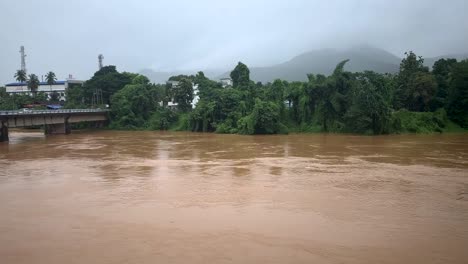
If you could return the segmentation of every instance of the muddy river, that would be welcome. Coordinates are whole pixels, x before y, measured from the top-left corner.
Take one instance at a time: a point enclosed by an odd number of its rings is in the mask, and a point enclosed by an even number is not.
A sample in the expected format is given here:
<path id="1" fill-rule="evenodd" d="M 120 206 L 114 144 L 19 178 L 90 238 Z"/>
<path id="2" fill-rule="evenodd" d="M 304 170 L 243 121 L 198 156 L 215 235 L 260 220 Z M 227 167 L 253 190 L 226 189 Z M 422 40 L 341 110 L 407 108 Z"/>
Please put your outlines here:
<path id="1" fill-rule="evenodd" d="M 65 136 L 44 137 L 41 133 L 16 131 L 10 134 L 11 141 L 0 143 L 0 263 L 88 263 L 355 263 L 468 263 L 468 134 L 426 135 L 364 136 L 312 134 L 308 135 L 246 136 L 167 132 L 82 131 Z"/>

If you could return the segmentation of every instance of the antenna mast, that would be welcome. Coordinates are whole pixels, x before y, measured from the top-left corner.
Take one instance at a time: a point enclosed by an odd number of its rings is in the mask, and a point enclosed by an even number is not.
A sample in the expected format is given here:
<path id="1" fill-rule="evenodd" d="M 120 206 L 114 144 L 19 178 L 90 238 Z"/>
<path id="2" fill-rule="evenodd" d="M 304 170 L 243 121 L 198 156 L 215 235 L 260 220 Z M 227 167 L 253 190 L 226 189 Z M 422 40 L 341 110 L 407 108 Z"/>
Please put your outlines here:
<path id="1" fill-rule="evenodd" d="M 25 72 L 26 74 L 26 64 L 25 59 L 26 55 L 25 53 L 24 46 L 22 46 L 20 47 L 21 61 L 21 70 Z"/>
<path id="2" fill-rule="evenodd" d="M 99 70 L 102 69 L 103 65 L 103 62 L 104 56 L 101 54 L 98 55 L 99 66 Z"/>

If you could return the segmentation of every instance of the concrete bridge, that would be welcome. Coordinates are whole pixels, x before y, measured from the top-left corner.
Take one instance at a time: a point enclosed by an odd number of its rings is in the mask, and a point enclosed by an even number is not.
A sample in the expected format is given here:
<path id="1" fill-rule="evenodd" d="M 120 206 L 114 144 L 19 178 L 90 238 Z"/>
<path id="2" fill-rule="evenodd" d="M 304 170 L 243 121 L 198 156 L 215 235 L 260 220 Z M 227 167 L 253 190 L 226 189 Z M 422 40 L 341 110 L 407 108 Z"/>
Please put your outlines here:
<path id="1" fill-rule="evenodd" d="M 68 134 L 71 132 L 70 125 L 72 123 L 87 122 L 102 122 L 108 120 L 108 114 L 109 110 L 101 109 L 66 109 L 64 110 L 22 110 L 8 111 L 0 110 L 0 142 L 9 140 L 8 129 L 11 128 L 38 126 L 44 126 L 45 134 Z"/>

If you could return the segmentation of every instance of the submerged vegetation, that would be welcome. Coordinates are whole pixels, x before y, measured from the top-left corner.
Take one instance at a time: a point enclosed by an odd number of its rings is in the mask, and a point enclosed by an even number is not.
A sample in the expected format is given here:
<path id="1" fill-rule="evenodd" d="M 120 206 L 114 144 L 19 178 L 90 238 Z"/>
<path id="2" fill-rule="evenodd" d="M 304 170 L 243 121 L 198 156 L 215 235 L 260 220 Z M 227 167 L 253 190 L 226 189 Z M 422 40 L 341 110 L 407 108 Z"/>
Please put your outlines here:
<path id="1" fill-rule="evenodd" d="M 110 127 L 115 129 L 180 130 L 203 132 L 252 134 L 273 134 L 293 132 L 337 132 L 368 134 L 409 133 L 426 133 L 452 131 L 463 131 L 468 128 L 468 60 L 458 62 L 454 59 L 441 59 L 436 62 L 431 70 L 423 65 L 424 60 L 410 51 L 401 62 L 398 74 L 381 74 L 370 71 L 353 73 L 343 70 L 348 60 L 341 61 L 330 76 L 308 74 L 308 82 L 289 82 L 278 79 L 271 83 L 256 83 L 251 80 L 249 68 L 240 61 L 231 74 L 232 86 L 227 86 L 207 78 L 202 72 L 189 76 L 182 75 L 170 77 L 168 84 L 153 84 L 144 76 L 128 72 L 119 73 L 114 66 L 106 66 L 99 71 L 79 89 L 68 89 L 66 108 L 86 107 L 96 104 L 93 95 L 100 90 L 102 104 L 110 104 L 112 110 Z M 18 105 L 21 97 L 9 96 L 0 90 L 0 109 L 10 109 Z M 198 100 L 193 108 L 194 92 Z"/>

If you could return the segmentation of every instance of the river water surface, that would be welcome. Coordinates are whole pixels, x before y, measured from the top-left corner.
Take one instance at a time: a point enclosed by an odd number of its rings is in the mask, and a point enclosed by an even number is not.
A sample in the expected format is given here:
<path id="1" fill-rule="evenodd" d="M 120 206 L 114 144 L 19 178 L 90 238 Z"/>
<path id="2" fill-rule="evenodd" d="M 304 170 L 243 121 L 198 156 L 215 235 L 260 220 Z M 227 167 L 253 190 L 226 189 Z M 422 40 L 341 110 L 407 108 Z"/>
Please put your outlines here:
<path id="1" fill-rule="evenodd" d="M 64 136 L 45 137 L 38 133 L 12 132 L 10 143 L 0 143 L 0 263 L 314 263 L 468 263 L 468 135 L 406 135 L 373 137 L 344 135 L 249 136 L 161 132 L 86 131 Z"/>

